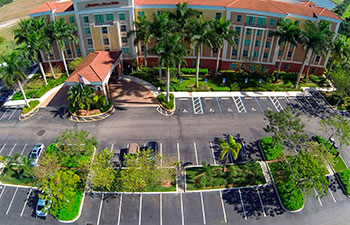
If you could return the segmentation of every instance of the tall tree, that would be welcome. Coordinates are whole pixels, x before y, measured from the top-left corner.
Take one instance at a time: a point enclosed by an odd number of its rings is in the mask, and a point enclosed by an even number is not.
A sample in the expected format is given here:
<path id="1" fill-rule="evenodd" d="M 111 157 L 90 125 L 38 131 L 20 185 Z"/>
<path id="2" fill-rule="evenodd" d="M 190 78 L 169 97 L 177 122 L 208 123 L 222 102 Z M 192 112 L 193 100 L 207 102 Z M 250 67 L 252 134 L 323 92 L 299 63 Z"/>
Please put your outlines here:
<path id="1" fill-rule="evenodd" d="M 332 40 L 331 50 L 331 54 L 330 65 L 327 74 L 328 77 L 333 67 L 334 63 L 338 63 L 337 64 L 343 60 L 341 59 L 348 59 L 348 58 L 350 55 L 350 46 L 346 43 L 341 35 L 338 35 L 336 39 L 333 42 Z"/>
<path id="2" fill-rule="evenodd" d="M 227 160 L 230 156 L 235 160 L 238 158 L 239 152 L 242 147 L 241 144 L 237 143 L 236 142 L 230 134 L 228 142 L 224 139 L 220 139 L 220 146 L 221 150 L 220 155 L 220 160 L 222 160 L 224 161 L 223 166 L 223 171 L 224 171 L 226 166 Z"/>
<path id="3" fill-rule="evenodd" d="M 115 172 L 112 166 L 112 162 L 111 162 L 113 155 L 112 151 L 111 153 L 107 148 L 96 155 L 91 169 L 91 175 L 90 180 L 94 189 L 94 190 L 103 191 L 112 191 L 112 188 L 115 181 Z"/>
<path id="4" fill-rule="evenodd" d="M 128 33 L 128 37 L 135 35 L 135 37 L 134 41 L 135 45 L 140 45 L 138 44 L 143 43 L 145 45 L 144 54 L 144 62 L 146 72 L 148 69 L 147 56 L 148 52 L 148 48 L 150 41 L 154 38 L 154 34 L 151 29 L 151 22 L 149 21 L 148 20 L 146 15 L 142 16 L 138 16 L 136 21 L 133 22 L 135 26 L 136 30 L 129 31 Z"/>
<path id="5" fill-rule="evenodd" d="M 19 28 L 14 30 L 14 34 L 17 44 L 22 44 L 20 48 L 28 59 L 39 64 L 39 67 L 43 77 L 45 84 L 47 85 L 46 75 L 42 64 L 41 51 L 42 44 L 41 41 L 42 38 L 45 37 L 45 33 L 44 29 L 47 23 L 46 17 L 41 17 L 36 19 L 31 19 L 21 20 L 19 24 Z"/>
<path id="6" fill-rule="evenodd" d="M 78 84 L 71 87 L 68 92 L 68 100 L 72 106 L 78 109 L 83 109 L 90 110 L 91 106 L 93 103 L 93 95 L 94 91 L 90 86 L 86 86 L 81 84 Z"/>
<path id="7" fill-rule="evenodd" d="M 308 68 L 305 77 L 307 79 L 312 60 L 314 55 L 322 56 L 328 53 L 333 34 L 333 33 L 330 29 L 330 23 L 325 21 L 321 21 L 317 24 L 314 22 L 308 20 L 305 24 L 303 29 L 301 33 L 301 37 L 300 41 L 302 45 L 305 50 L 305 54 L 304 58 L 299 74 L 296 85 L 296 88 L 298 88 L 300 80 L 304 70 L 306 64 L 308 64 Z"/>
<path id="8" fill-rule="evenodd" d="M 321 128 L 330 135 L 329 140 L 334 136 L 337 138 L 340 143 L 341 148 L 344 144 L 346 146 L 350 145 L 350 126 L 348 121 L 343 117 L 339 115 L 335 115 L 320 121 Z"/>
<path id="9" fill-rule="evenodd" d="M 341 22 L 339 30 L 339 34 L 344 35 L 346 38 L 346 43 L 347 41 L 350 36 L 350 17 L 349 17 L 347 18 L 346 18 Z"/>
<path id="10" fill-rule="evenodd" d="M 53 48 L 52 46 L 55 41 L 54 34 L 53 24 L 47 21 L 46 22 L 43 28 L 44 35 L 41 37 L 39 42 L 40 48 L 43 53 L 47 57 L 51 73 L 54 78 L 55 76 L 51 60 L 51 56 L 53 53 Z"/>
<path id="11" fill-rule="evenodd" d="M 230 29 L 231 21 L 230 19 L 226 21 L 222 18 L 218 19 L 213 19 L 211 22 L 212 31 L 210 36 L 212 40 L 211 39 L 212 46 L 213 44 L 213 49 L 217 50 L 217 59 L 216 63 L 215 76 L 217 76 L 218 70 L 219 69 L 220 57 L 225 40 L 226 41 L 233 47 L 231 48 L 235 48 L 236 45 L 234 39 L 239 37 L 239 33 L 238 33 L 234 30 Z"/>
<path id="12" fill-rule="evenodd" d="M 10 53 L 10 54 L 2 56 L 0 56 L 0 62 L 2 62 L 2 66 L 0 66 L 0 78 L 3 82 L 3 83 L 6 87 L 11 88 L 16 85 L 19 87 L 24 99 L 26 106 L 30 107 L 29 106 L 28 101 L 27 99 L 21 82 L 26 79 L 26 74 L 24 73 L 24 69 L 31 63 L 25 58 L 24 58 L 20 51 L 15 50 Z"/>
<path id="13" fill-rule="evenodd" d="M 65 56 L 64 52 L 65 50 L 65 41 L 70 41 L 74 43 L 72 44 L 77 44 L 79 43 L 79 39 L 76 35 L 76 26 L 69 24 L 63 19 L 58 19 L 60 20 L 56 20 L 52 21 L 53 27 L 54 33 L 53 31 L 54 39 L 57 41 L 60 48 L 62 57 L 63 57 L 63 61 L 65 69 L 68 77 L 69 73 Z"/>
<path id="14" fill-rule="evenodd" d="M 297 45 L 298 41 L 299 41 L 300 35 L 301 30 L 300 29 L 294 21 L 289 21 L 282 19 L 281 18 L 278 22 L 277 30 L 273 31 L 270 35 L 275 36 L 279 39 L 278 43 L 281 48 L 282 45 L 282 54 L 278 65 L 278 69 L 277 74 L 275 80 L 277 81 L 279 77 L 280 72 L 283 61 L 283 58 L 285 54 L 287 44 L 288 45 Z"/>
<path id="15" fill-rule="evenodd" d="M 201 48 L 202 44 L 207 45 L 210 49 L 211 47 L 212 50 L 213 46 L 211 42 L 210 33 L 212 32 L 209 21 L 203 21 L 203 17 L 201 15 L 199 19 L 200 20 L 194 19 L 191 22 L 192 31 L 191 40 L 191 47 L 195 47 L 197 56 L 196 63 L 196 88 L 200 87 L 199 86 L 199 74 L 200 62 Z"/>

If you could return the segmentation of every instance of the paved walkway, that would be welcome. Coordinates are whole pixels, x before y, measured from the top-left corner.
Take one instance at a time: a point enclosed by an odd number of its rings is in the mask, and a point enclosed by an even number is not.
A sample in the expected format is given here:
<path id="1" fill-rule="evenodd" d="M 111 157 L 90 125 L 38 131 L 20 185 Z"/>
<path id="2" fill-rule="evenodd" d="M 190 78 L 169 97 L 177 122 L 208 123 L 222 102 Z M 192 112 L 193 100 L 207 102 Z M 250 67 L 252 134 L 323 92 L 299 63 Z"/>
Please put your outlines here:
<path id="1" fill-rule="evenodd" d="M 263 161 L 257 161 L 260 165 L 262 169 L 262 171 L 264 175 L 265 179 L 267 183 L 268 184 L 272 184 L 272 180 L 270 172 L 267 166 L 265 161 L 261 162 Z"/>
<path id="2" fill-rule="evenodd" d="M 156 87 L 150 83 L 146 81 L 133 76 L 124 75 L 123 78 L 125 80 L 130 80 L 134 82 L 138 83 L 142 85 L 148 89 L 150 91 L 156 96 L 158 95 L 158 91 Z"/>

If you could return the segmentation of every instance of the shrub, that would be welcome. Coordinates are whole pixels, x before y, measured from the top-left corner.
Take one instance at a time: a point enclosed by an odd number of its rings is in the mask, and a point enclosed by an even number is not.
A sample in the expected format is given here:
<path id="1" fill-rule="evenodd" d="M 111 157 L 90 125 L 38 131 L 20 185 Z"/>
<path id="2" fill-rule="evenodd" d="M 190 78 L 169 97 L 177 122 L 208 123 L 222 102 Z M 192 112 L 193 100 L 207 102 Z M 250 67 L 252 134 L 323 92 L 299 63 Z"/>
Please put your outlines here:
<path id="1" fill-rule="evenodd" d="M 56 143 L 52 143 L 47 147 L 45 152 L 49 154 L 50 153 L 54 152 L 54 151 L 56 147 Z"/>
<path id="2" fill-rule="evenodd" d="M 57 219 L 65 221 L 73 220 L 74 219 L 78 216 L 80 208 L 82 197 L 83 192 L 81 191 L 76 191 L 74 196 L 67 204 L 70 204 L 70 207 L 67 206 L 65 202 L 62 206 L 58 213 L 57 218 Z"/>
<path id="3" fill-rule="evenodd" d="M 107 111 L 112 107 L 113 103 L 113 99 L 109 99 L 108 105 L 107 103 L 105 106 L 104 106 L 100 108 L 101 113 L 102 112 L 106 112 Z M 104 95 L 103 98 L 105 98 Z"/>
<path id="4" fill-rule="evenodd" d="M 235 83 L 233 83 L 230 85 L 231 91 L 239 91 L 240 90 L 240 86 L 239 83 L 233 82 Z"/>
<path id="5" fill-rule="evenodd" d="M 5 38 L 0 36 L 0 44 L 2 44 L 6 39 Z"/>
<path id="6" fill-rule="evenodd" d="M 69 62 L 68 69 L 69 67 L 69 70 L 73 71 L 83 62 L 83 58 L 82 57 L 78 57 L 73 60 L 74 61 Z"/>
<path id="7" fill-rule="evenodd" d="M 326 78 L 322 76 L 310 75 L 309 79 L 313 82 L 319 85 L 324 85 L 326 82 Z"/>
<path id="8" fill-rule="evenodd" d="M 196 69 L 194 68 L 182 68 L 181 71 L 182 73 L 187 74 L 196 74 Z M 204 75 L 208 74 L 208 69 L 202 68 L 199 69 L 199 73 L 200 75 Z"/>
<path id="9" fill-rule="evenodd" d="M 350 195 L 350 169 L 346 169 L 342 171 L 337 173 L 339 177 L 339 178 L 343 185 L 347 194 Z"/>
<path id="10" fill-rule="evenodd" d="M 213 89 L 211 90 L 216 91 L 230 91 L 231 90 L 230 87 L 215 87 L 217 86 L 211 88 Z"/>
<path id="11" fill-rule="evenodd" d="M 273 138 L 271 137 L 263 137 L 260 142 L 262 149 L 264 152 L 267 160 L 272 160 L 280 158 L 284 156 L 284 153 L 282 148 L 280 145 L 280 143 L 276 143 L 274 147 L 273 144 Z"/>
<path id="12" fill-rule="evenodd" d="M 157 98 L 160 104 L 166 108 L 167 109 L 172 109 L 176 106 L 174 105 L 175 99 L 173 94 L 170 94 L 170 100 L 168 103 L 167 100 L 166 95 L 162 93 L 159 93 L 158 97 L 157 95 Z"/>
<path id="13" fill-rule="evenodd" d="M 38 100 L 33 100 L 35 101 L 30 101 L 29 104 L 29 108 L 28 106 L 24 106 L 22 110 L 22 113 L 25 114 L 33 110 L 36 106 L 40 104 L 40 101 Z"/>
<path id="14" fill-rule="evenodd" d="M 304 204 L 304 197 L 302 192 L 300 188 L 294 190 L 290 189 L 294 186 L 289 182 L 285 182 L 287 183 L 282 182 L 278 182 L 276 185 L 277 188 L 280 196 L 281 198 L 282 203 L 286 209 L 293 211 L 298 210 L 302 208 Z"/>
<path id="15" fill-rule="evenodd" d="M 280 72 L 280 77 L 285 81 L 289 81 L 293 82 L 297 81 L 298 75 L 298 73 L 291 73 L 283 71 Z"/>

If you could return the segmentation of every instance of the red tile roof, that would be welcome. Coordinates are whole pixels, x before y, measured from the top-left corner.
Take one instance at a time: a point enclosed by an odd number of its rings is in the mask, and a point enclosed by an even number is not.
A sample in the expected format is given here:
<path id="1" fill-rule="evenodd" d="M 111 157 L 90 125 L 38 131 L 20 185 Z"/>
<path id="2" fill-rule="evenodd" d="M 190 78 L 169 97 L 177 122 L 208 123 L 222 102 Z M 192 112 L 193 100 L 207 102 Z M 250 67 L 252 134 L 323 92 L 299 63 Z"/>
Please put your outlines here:
<path id="1" fill-rule="evenodd" d="M 102 82 L 106 77 L 112 68 L 114 64 L 119 58 L 122 52 L 123 51 L 110 51 L 112 52 L 104 51 L 95 51 L 88 54 L 88 55 L 84 60 L 77 68 L 68 78 L 65 82 L 79 82 L 79 74 L 81 75 L 90 82 Z"/>
<path id="2" fill-rule="evenodd" d="M 47 12 L 51 11 L 55 9 L 55 13 L 59 13 L 63 12 L 72 11 L 74 10 L 73 3 L 72 1 L 68 1 L 60 2 L 54 1 L 56 2 L 47 2 L 39 6 L 28 14 L 34 14 L 38 13 Z"/>

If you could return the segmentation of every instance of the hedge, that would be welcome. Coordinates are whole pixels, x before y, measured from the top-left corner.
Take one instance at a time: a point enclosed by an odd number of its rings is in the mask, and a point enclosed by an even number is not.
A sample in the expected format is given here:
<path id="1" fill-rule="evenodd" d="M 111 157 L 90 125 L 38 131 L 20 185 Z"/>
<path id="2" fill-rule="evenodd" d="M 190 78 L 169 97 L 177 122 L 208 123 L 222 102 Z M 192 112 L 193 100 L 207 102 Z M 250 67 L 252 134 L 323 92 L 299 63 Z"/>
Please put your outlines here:
<path id="1" fill-rule="evenodd" d="M 33 100 L 35 101 L 30 101 L 29 103 L 29 107 L 25 105 L 22 110 L 22 114 L 25 114 L 29 112 L 38 105 L 40 104 L 40 101 L 38 100 Z"/>
<path id="2" fill-rule="evenodd" d="M 349 194 L 350 196 L 350 180 L 349 182 L 350 176 L 350 169 L 347 169 L 343 170 L 337 173 L 341 182 L 343 185 L 348 196 Z"/>
<path id="3" fill-rule="evenodd" d="M 276 159 L 281 158 L 284 156 L 283 148 L 280 145 L 280 143 L 276 143 L 275 147 L 274 145 L 273 147 L 273 137 L 262 137 L 260 143 L 263 151 L 264 151 L 267 161 Z"/>
<path id="4" fill-rule="evenodd" d="M 162 93 L 159 93 L 159 95 L 157 97 L 158 100 L 161 105 L 167 109 L 171 109 L 170 110 L 174 109 L 175 105 L 174 103 L 175 101 L 174 95 L 172 94 L 170 94 L 170 100 L 168 103 L 167 100 L 166 95 Z"/>

